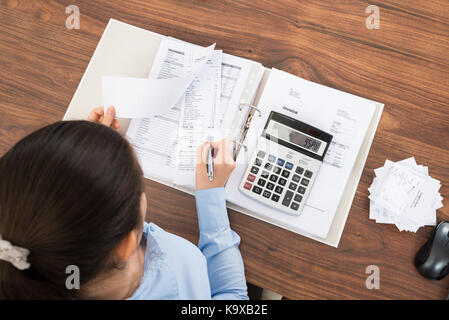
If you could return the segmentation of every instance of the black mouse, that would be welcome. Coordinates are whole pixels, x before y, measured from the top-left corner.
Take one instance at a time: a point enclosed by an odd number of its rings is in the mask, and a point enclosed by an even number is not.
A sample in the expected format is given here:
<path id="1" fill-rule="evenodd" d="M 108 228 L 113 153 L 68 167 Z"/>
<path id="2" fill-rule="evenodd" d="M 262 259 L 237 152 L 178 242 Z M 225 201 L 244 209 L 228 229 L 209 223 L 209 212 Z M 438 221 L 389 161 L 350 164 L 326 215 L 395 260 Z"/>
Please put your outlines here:
<path id="1" fill-rule="evenodd" d="M 449 222 L 445 221 L 441 221 L 434 229 L 430 238 L 426 244 L 417 252 L 414 263 L 420 274 L 427 278 L 440 280 L 446 276 L 449 272 Z"/>

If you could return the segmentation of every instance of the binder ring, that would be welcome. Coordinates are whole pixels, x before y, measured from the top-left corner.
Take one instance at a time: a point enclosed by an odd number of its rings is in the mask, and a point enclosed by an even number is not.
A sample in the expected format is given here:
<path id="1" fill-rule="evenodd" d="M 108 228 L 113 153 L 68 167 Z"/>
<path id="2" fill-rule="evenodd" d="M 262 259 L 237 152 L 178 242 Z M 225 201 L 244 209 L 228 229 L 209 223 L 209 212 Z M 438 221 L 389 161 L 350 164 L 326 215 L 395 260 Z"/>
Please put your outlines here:
<path id="1" fill-rule="evenodd" d="M 244 106 L 255 110 L 258 112 L 260 118 L 262 115 L 262 114 L 258 107 L 255 106 L 247 103 L 240 103 L 239 106 L 239 111 L 242 111 L 242 107 Z"/>
<path id="2" fill-rule="evenodd" d="M 246 145 L 241 142 L 236 140 L 232 140 L 232 142 L 233 142 L 241 147 L 243 147 L 245 151 L 245 153 L 248 149 Z"/>

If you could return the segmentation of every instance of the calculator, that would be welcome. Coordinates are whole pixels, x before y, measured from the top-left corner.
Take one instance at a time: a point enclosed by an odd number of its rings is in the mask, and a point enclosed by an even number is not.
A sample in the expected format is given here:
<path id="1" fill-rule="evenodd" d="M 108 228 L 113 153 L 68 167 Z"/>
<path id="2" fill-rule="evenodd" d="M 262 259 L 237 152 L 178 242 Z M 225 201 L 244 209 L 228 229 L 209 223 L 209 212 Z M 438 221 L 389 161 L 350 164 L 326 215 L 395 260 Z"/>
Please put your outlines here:
<path id="1" fill-rule="evenodd" d="M 288 214 L 300 215 L 332 139 L 332 135 L 305 123 L 285 115 L 272 111 L 258 140 L 256 148 L 250 159 L 248 167 L 239 186 L 239 190 L 248 196 Z"/>

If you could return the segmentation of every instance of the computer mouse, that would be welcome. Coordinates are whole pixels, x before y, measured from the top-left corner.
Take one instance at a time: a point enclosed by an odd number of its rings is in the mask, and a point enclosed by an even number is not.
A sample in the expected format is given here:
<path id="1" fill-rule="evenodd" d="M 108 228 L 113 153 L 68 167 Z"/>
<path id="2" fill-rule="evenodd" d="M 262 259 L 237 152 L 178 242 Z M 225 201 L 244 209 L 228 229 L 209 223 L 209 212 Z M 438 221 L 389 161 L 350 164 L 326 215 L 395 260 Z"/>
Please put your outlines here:
<path id="1" fill-rule="evenodd" d="M 434 229 L 430 238 L 424 246 L 417 252 L 414 263 L 420 274 L 427 278 L 440 280 L 446 276 L 449 272 L 449 222 L 445 221 L 441 221 Z"/>

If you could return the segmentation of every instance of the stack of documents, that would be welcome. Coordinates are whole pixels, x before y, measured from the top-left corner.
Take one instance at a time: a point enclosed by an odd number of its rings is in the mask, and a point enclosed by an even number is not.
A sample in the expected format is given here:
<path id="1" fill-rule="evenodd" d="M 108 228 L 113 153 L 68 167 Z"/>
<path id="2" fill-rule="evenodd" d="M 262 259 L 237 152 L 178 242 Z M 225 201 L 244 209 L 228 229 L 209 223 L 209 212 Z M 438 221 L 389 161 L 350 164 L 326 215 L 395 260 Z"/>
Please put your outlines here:
<path id="1" fill-rule="evenodd" d="M 375 219 L 377 223 L 395 224 L 400 231 L 408 231 L 415 232 L 421 227 L 427 225 L 436 226 L 436 210 L 442 207 L 442 198 L 438 191 L 441 185 L 439 181 L 429 176 L 427 167 L 417 164 L 413 157 L 395 163 L 389 160 L 386 161 L 384 166 L 375 170 L 376 177 L 369 189 L 370 195 L 370 219 Z"/>
<path id="2" fill-rule="evenodd" d="M 171 181 L 179 185 L 193 188 L 197 146 L 210 139 L 219 140 L 226 136 L 235 115 L 241 102 L 251 102 L 258 85 L 252 86 L 251 95 L 246 85 L 253 62 L 228 55 L 219 50 L 214 50 L 215 45 L 205 48 L 171 38 L 165 38 L 161 41 L 148 78 L 139 78 L 108 76 L 102 76 L 103 106 L 114 105 L 118 118 L 132 118 L 126 136 L 134 147 L 145 175 Z M 260 67 L 259 75 L 253 79 L 254 84 L 259 83 L 264 69 Z M 249 101 L 240 101 L 245 90 L 250 97 Z"/>

